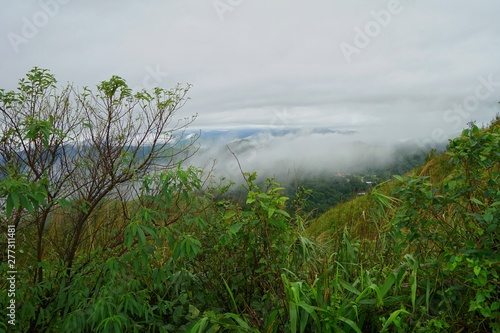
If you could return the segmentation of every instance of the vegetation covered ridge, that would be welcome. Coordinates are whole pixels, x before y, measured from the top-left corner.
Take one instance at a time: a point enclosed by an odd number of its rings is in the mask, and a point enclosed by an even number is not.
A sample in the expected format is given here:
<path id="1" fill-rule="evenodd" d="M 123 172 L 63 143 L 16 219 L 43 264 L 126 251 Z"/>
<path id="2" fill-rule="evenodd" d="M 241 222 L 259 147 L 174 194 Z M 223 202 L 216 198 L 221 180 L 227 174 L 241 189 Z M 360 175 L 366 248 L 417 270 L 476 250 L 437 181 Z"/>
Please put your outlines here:
<path id="1" fill-rule="evenodd" d="M 307 233 L 319 241 L 335 248 L 340 246 L 342 235 L 347 233 L 358 242 L 358 261 L 366 270 L 370 267 L 383 270 L 395 269 L 409 257 L 418 269 L 418 275 L 410 283 L 413 312 L 406 319 L 410 325 L 404 329 L 410 331 L 420 331 L 417 326 L 429 325 L 429 331 L 499 331 L 500 302 L 498 297 L 499 283 L 498 271 L 500 256 L 499 252 L 500 190 L 499 176 L 500 166 L 500 118 L 498 115 L 486 128 L 480 128 L 471 122 L 458 138 L 450 140 L 446 151 L 440 154 L 431 151 L 424 164 L 401 176 L 395 176 L 393 180 L 379 185 L 366 195 L 336 206 L 312 222 Z"/>

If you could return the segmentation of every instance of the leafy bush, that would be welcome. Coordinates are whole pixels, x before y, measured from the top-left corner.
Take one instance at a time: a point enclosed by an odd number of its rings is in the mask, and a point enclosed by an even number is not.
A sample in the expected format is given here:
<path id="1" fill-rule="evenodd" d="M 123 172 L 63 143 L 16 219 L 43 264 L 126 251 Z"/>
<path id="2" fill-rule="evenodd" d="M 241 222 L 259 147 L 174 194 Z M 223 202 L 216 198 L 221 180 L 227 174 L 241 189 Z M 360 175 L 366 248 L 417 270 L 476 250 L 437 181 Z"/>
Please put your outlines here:
<path id="1" fill-rule="evenodd" d="M 397 178 L 404 184 L 395 192 L 402 203 L 399 208 L 393 225 L 398 234 L 399 247 L 413 253 L 424 268 L 420 270 L 424 280 L 437 279 L 435 286 L 427 297 L 435 299 L 437 303 L 433 310 L 437 316 L 441 314 L 451 327 L 458 329 L 466 327 L 469 331 L 490 329 L 498 330 L 500 313 L 498 267 L 500 263 L 498 248 L 500 242 L 498 224 L 500 217 L 500 166 L 500 133 L 498 125 L 486 130 L 481 130 L 472 123 L 470 128 L 463 131 L 461 137 L 450 141 L 447 153 L 454 170 L 438 184 L 434 184 L 426 177 Z"/>

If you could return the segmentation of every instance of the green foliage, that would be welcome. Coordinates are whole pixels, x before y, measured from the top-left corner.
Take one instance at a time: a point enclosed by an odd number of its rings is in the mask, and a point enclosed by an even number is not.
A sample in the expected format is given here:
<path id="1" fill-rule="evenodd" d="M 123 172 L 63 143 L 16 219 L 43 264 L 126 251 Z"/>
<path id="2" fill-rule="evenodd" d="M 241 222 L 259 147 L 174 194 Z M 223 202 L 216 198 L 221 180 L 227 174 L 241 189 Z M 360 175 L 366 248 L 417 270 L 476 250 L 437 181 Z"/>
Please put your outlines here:
<path id="1" fill-rule="evenodd" d="M 282 190 L 276 182 L 268 180 L 263 190 L 255 184 L 256 174 L 246 174 L 248 196 L 244 209 L 226 202 L 224 205 L 220 205 L 218 210 L 205 225 L 196 227 L 202 250 L 195 258 L 184 258 L 186 267 L 197 274 L 197 280 L 205 297 L 212 300 L 212 309 L 219 309 L 224 313 L 240 309 L 240 315 L 246 315 L 254 324 L 261 325 L 261 320 L 269 315 L 269 310 L 278 302 L 282 301 L 284 293 L 280 277 L 282 268 L 286 268 L 290 258 L 290 244 L 296 237 L 290 215 L 283 209 L 288 198 L 281 195 Z"/>
<path id="2" fill-rule="evenodd" d="M 498 126 L 483 130 L 472 124 L 470 128 L 463 131 L 461 137 L 450 141 L 447 153 L 454 168 L 440 183 L 432 183 L 428 177 L 411 177 L 407 179 L 397 178 L 404 183 L 395 193 L 402 201 L 392 225 L 400 241 L 398 247 L 413 252 L 426 268 L 422 273 L 426 274 L 425 278 L 439 277 L 439 287 L 432 291 L 436 293 L 426 297 L 441 299 L 441 309 L 460 308 L 462 304 L 470 304 L 467 310 L 447 314 L 449 320 L 468 327 L 476 316 L 476 311 L 482 315 L 481 326 L 497 330 L 499 315 L 499 282 L 496 267 L 500 262 L 498 247 L 500 239 L 496 221 L 500 220 L 500 190 L 499 164 L 500 156 L 500 134 Z"/>
<path id="3" fill-rule="evenodd" d="M 361 192 L 365 192 L 369 190 L 371 186 L 361 181 L 362 176 L 333 176 L 325 174 L 321 174 L 319 175 L 313 176 L 297 180 L 298 183 L 303 187 L 311 190 L 311 194 L 305 199 L 305 211 L 312 212 L 318 215 L 321 215 L 332 207 L 343 202 L 345 202 L 351 199 Z"/>
<path id="4" fill-rule="evenodd" d="M 309 229 L 310 233 L 331 244 L 340 257 L 348 260 L 338 260 L 345 275 L 355 267 L 344 263 L 360 263 L 367 270 L 393 271 L 403 263 L 407 268 L 402 276 L 391 288 L 395 294 L 401 296 L 401 311 L 394 306 L 379 318 L 382 325 L 376 330 L 384 330 L 390 322 L 393 330 L 403 332 L 486 331 L 499 329 L 499 284 L 498 275 L 499 257 L 498 246 L 500 242 L 497 223 L 500 219 L 499 198 L 500 127 L 495 122 L 489 128 L 480 129 L 473 124 L 462 133 L 461 137 L 451 140 L 446 153 L 439 155 L 432 151 L 424 166 L 415 170 L 406 177 L 396 176 L 394 181 L 379 186 L 367 195 L 336 207 L 316 220 Z M 355 238 L 348 241 L 340 237 L 344 228 L 351 230 Z M 374 283 L 378 288 L 385 283 L 378 278 Z M 352 244 L 356 244 L 357 251 L 352 248 Z"/>
<path id="5" fill-rule="evenodd" d="M 311 192 L 301 187 L 292 201 L 283 187 L 273 179 L 258 182 L 256 173 L 245 173 L 244 203 L 223 199 L 230 187 L 207 182 L 201 170 L 174 162 L 163 169 L 149 161 L 164 161 L 179 151 L 160 142 L 148 148 L 134 150 L 128 136 L 135 131 L 120 122 L 131 114 L 121 113 L 135 103 L 146 111 L 157 107 L 151 129 L 159 122 L 167 125 L 170 114 L 184 99 L 179 90 L 132 93 L 124 80 L 116 76 L 98 86 L 99 96 L 85 90 L 78 101 L 89 117 L 85 121 L 56 111 L 69 106 L 67 93 L 58 99 L 41 101 L 53 93 L 55 79 L 45 70 L 35 69 L 21 82 L 17 93 L 0 91 L 2 119 L 0 152 L 2 227 L 15 224 L 17 254 L 16 297 L 17 331 L 86 332 L 458 332 L 500 331 L 500 258 L 498 253 L 500 210 L 500 128 L 497 121 L 490 128 L 480 129 L 473 124 L 458 138 L 451 140 L 446 154 L 430 153 L 423 167 L 372 188 L 370 192 L 325 213 L 309 227 L 304 207 Z M 76 129 L 100 129 L 89 137 L 94 147 L 66 149 L 65 143 L 73 138 Z M 96 99 L 105 104 L 109 122 L 105 124 L 92 103 Z M 7 294 L 0 295 L 0 316 L 6 318 Z M 6 260 L 0 266 L 1 288 L 6 289 Z M 61 164 L 58 156 L 74 157 L 76 161 Z M 13 110 L 25 112 L 16 119 Z M 63 126 L 74 119 L 79 125 Z M 156 139 L 164 132 L 160 125 Z M 49 101 L 57 105 L 51 110 Z"/>
<path id="6" fill-rule="evenodd" d="M 127 85 L 124 79 L 118 76 L 113 75 L 110 80 L 101 82 L 98 86 L 99 91 L 103 93 L 105 97 L 110 98 L 110 99 L 116 96 L 118 101 L 131 96 L 131 89 Z M 118 96 L 117 94 L 118 90 L 119 92 Z"/>
<path id="7" fill-rule="evenodd" d="M 5 199 L 5 205 L 2 210 L 5 210 L 5 215 L 8 220 L 12 215 L 13 211 L 20 209 L 24 209 L 33 214 L 41 206 L 45 204 L 47 195 L 46 183 L 43 179 L 38 182 L 34 182 L 28 181 L 24 175 L 21 174 L 16 177 L 9 177 L 0 182 L 0 197 Z"/>
<path id="8" fill-rule="evenodd" d="M 169 244 L 165 235 L 170 233 L 167 227 L 182 215 L 195 200 L 186 200 L 202 185 L 196 170 L 171 167 L 174 157 L 188 150 L 190 145 L 175 148 L 176 143 L 169 140 L 174 132 L 186 127 L 182 123 L 168 128 L 173 115 L 185 100 L 186 89 L 176 88 L 172 90 L 155 89 L 154 102 L 150 103 L 141 95 L 134 97 L 123 79 L 115 77 L 101 83 L 96 94 L 85 88 L 81 94 L 70 86 L 56 91 L 56 80 L 47 70 L 35 68 L 20 81 L 17 91 L 6 92 L 0 89 L 0 207 L 4 213 L 0 215 L 2 235 L 8 226 L 16 231 L 16 306 L 16 328 L 20 331 L 156 331 L 175 330 L 185 324 L 187 316 L 196 312 L 187 299 L 187 295 L 166 287 L 167 279 L 178 273 L 155 264 L 171 258 L 164 253 Z M 2 278 L 1 287 L 6 288 L 7 260 L 2 260 L 0 271 Z M 180 247 L 192 255 L 197 251 L 196 242 L 186 242 Z M 0 315 L 6 319 L 7 295 L 2 294 Z M 160 184 L 151 176 L 152 166 L 158 171 Z M 134 119 L 135 106 L 141 107 L 140 117 Z M 6 244 L 5 236 L 0 237 L 3 249 Z M 168 206 L 157 208 L 168 200 Z M 160 187 L 163 195 L 156 193 Z M 147 137 L 149 146 L 144 147 Z"/>

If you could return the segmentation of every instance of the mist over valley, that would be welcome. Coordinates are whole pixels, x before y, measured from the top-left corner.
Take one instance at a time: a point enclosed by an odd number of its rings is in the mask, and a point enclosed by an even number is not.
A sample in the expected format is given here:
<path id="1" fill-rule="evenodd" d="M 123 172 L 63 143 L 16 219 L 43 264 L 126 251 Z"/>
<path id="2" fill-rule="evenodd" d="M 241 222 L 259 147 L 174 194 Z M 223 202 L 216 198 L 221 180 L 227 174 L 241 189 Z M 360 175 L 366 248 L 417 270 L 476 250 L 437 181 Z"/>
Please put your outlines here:
<path id="1" fill-rule="evenodd" d="M 404 164 L 404 170 L 408 170 L 417 165 L 419 160 L 411 162 L 410 157 L 414 155 L 425 156 L 432 148 L 442 150 L 446 144 L 423 145 L 419 140 L 402 141 L 383 139 L 369 132 L 366 128 L 361 130 L 314 127 L 310 128 L 286 127 L 239 127 L 241 128 L 211 129 L 185 132 L 186 137 L 190 138 L 194 135 L 199 135 L 197 143 L 199 150 L 188 160 L 189 164 L 211 170 L 216 178 L 222 177 L 238 182 L 242 181 L 241 172 L 255 172 L 263 178 L 272 177 L 287 181 L 299 177 L 311 177 L 322 174 L 344 174 L 361 173 L 377 169 L 386 169 L 396 164 Z"/>

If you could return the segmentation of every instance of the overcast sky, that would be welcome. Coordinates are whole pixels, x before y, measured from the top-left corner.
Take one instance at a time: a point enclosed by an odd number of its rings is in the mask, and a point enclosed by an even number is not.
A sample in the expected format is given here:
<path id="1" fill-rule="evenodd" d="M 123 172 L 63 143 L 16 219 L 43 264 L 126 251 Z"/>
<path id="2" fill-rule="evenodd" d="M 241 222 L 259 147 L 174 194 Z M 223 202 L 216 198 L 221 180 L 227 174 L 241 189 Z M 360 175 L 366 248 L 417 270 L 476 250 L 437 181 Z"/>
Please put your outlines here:
<path id="1" fill-rule="evenodd" d="M 189 94 L 191 99 L 182 111 L 184 117 L 198 112 L 197 127 L 270 126 L 301 126 L 362 129 L 371 128 L 375 135 L 391 135 L 398 140 L 419 136 L 439 140 L 462 129 L 470 119 L 486 124 L 500 109 L 500 2 L 496 0 L 475 1 L 402 1 L 262 0 L 184 0 L 114 1 L 45 0 L 41 1 L 2 1 L 0 51 L 0 87 L 10 89 L 34 66 L 50 69 L 61 84 L 71 82 L 78 86 L 93 86 L 113 75 L 120 75 L 133 87 L 173 87 L 177 82 L 194 84 Z"/>

